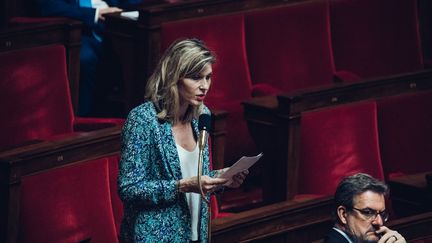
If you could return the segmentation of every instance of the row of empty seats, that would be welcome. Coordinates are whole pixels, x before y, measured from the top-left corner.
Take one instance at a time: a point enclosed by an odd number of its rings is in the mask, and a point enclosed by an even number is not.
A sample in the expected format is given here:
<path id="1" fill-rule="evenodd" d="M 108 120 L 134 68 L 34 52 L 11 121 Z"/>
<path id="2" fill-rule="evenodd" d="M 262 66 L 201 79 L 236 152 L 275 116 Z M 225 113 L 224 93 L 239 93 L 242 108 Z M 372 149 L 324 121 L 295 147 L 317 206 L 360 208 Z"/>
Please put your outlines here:
<path id="1" fill-rule="evenodd" d="M 428 142 L 432 136 L 432 113 L 429 108 L 432 100 L 432 92 L 428 91 L 387 97 L 304 112 L 301 117 L 300 154 L 298 190 L 298 194 L 332 195 L 339 181 L 344 176 L 360 172 L 368 173 L 379 179 L 384 180 L 400 175 L 412 174 L 432 170 L 430 151 L 432 147 L 432 143 Z"/>
<path id="2" fill-rule="evenodd" d="M 120 130 L 124 119 L 102 118 L 80 118 L 75 116 L 73 111 L 67 73 L 77 60 L 67 58 L 65 44 L 54 40 L 49 40 L 45 43 L 30 41 L 11 46 L 10 50 L 0 51 L 0 82 L 2 101 L 0 108 L 8 117 L 0 123 L 0 129 L 4 138 L 0 144 L 0 190 L 5 196 L 0 199 L 0 242 L 117 242 L 123 213 L 123 205 L 117 193 L 117 183 L 120 142 Z M 42 26 L 30 26 L 26 29 L 19 29 L 22 36 L 33 35 L 39 31 L 46 31 L 63 24 L 53 23 L 38 29 Z M 212 198 L 212 217 L 223 216 L 218 211 L 217 202 Z M 2 33 L 9 39 L 11 30 Z"/>
<path id="3" fill-rule="evenodd" d="M 75 69 L 79 63 L 78 57 L 73 54 L 77 46 L 73 43 L 79 35 L 80 31 L 76 22 L 67 20 L 4 29 L 0 34 L 3 42 L 8 43 L 0 52 L 0 78 L 1 102 L 0 109 L 4 115 L 0 125 L 2 136 L 0 144 L 0 190 L 2 194 L 0 201 L 0 242 L 118 242 L 119 223 L 122 216 L 122 205 L 117 195 L 118 154 L 120 146 L 120 130 L 124 119 L 104 118 L 82 118 L 75 116 L 73 108 L 73 88 L 76 80 L 69 80 L 78 74 Z"/>
<path id="4" fill-rule="evenodd" d="M 1 101 L 0 110 L 9 118 L 0 120 L 0 129 L 3 138 L 0 143 L 0 151 L 9 148 L 38 141 L 56 139 L 69 136 L 76 132 L 83 132 L 122 125 L 124 120 L 113 118 L 82 118 L 75 116 L 72 102 L 71 89 L 74 85 L 69 79 L 68 73 L 79 63 L 78 55 L 75 59 L 67 55 L 66 45 L 67 37 L 59 41 L 47 39 L 46 43 L 28 41 L 22 41 L 17 37 L 17 44 L 13 38 L 18 35 L 37 38 L 41 38 L 36 33 L 42 28 L 40 35 L 48 35 L 59 36 L 63 35 L 64 29 L 69 30 L 74 35 L 68 23 L 57 22 L 52 24 L 32 25 L 22 28 L 11 29 L 5 32 L 4 39 L 10 40 L 10 47 L 0 53 L 0 73 Z"/>
<path id="5" fill-rule="evenodd" d="M 23 241 L 33 241 L 40 238 L 42 243 L 48 235 L 53 239 L 77 241 L 81 241 L 89 239 L 96 242 L 115 242 L 118 231 L 118 225 L 121 218 L 121 203 L 115 196 L 116 191 L 115 188 L 116 168 L 111 166 L 117 164 L 117 158 L 105 157 L 94 161 L 91 161 L 65 168 L 61 168 L 28 176 L 22 179 L 20 209 L 22 210 L 20 214 L 20 225 L 24 228 L 19 228 L 20 232 L 25 232 L 29 235 L 21 235 Z M 241 123 L 242 114 L 235 111 L 241 111 L 240 101 L 240 97 L 244 91 L 248 91 L 248 97 L 250 97 L 254 90 L 266 93 L 279 91 L 276 87 L 264 85 L 260 89 L 252 89 L 252 84 L 254 79 L 250 77 L 253 72 L 249 73 L 250 61 L 249 47 L 244 43 L 237 42 L 237 38 L 239 34 L 243 41 L 248 39 L 246 36 L 247 32 L 244 26 L 246 22 L 245 16 L 240 15 L 230 16 L 240 21 L 239 27 L 244 29 L 240 32 L 232 31 L 230 35 L 225 34 L 232 26 L 230 21 L 220 23 L 219 32 L 214 29 L 209 28 L 211 35 L 221 34 L 228 42 L 232 37 L 231 50 L 226 46 L 221 47 L 215 46 L 210 41 L 209 46 L 215 50 L 219 57 L 219 63 L 215 68 L 216 76 L 213 88 L 222 92 L 212 94 L 209 98 L 209 104 L 211 108 L 232 109 L 233 113 L 238 115 L 231 115 L 232 123 L 230 124 L 229 131 L 237 132 L 240 126 L 246 127 L 242 125 L 237 126 L 235 122 Z M 25 141 L 36 139 L 49 140 L 67 135 L 72 135 L 75 130 L 73 129 L 75 117 L 69 108 L 63 108 L 55 107 L 66 112 L 70 115 L 64 116 L 68 122 L 66 126 L 69 130 L 58 132 L 56 129 L 54 132 L 35 136 L 23 135 L 24 138 L 19 142 L 14 142 L 5 146 L 15 145 Z M 64 51 L 61 46 L 42 47 L 43 55 L 51 64 L 64 63 Z M 121 124 L 121 120 L 105 123 L 100 120 L 96 121 L 93 120 L 85 125 L 83 130 L 91 130 L 96 127 L 103 127 L 110 126 L 102 124 Z M 374 117 L 376 107 L 381 105 L 373 105 L 373 101 L 372 104 L 368 103 L 363 109 L 364 113 L 353 114 L 354 117 L 361 114 L 365 114 L 365 117 Z M 34 225 L 53 225 L 53 235 L 41 234 L 34 230 Z M 236 85 L 234 90 L 228 91 L 231 84 L 237 84 L 239 80 L 244 80 L 245 77 L 251 81 L 247 83 L 251 89 L 246 90 Z M 228 141 L 234 145 L 228 145 L 234 152 L 246 143 L 241 139 L 232 139 L 228 138 Z M 34 208 L 43 208 L 47 203 L 56 213 L 48 215 L 44 214 L 43 210 L 37 211 L 41 214 L 33 214 Z M 242 59 L 246 65 L 240 69 L 235 58 L 229 59 L 240 50 L 243 52 Z M 50 92 L 46 91 L 28 103 L 33 104 L 39 104 L 38 98 L 45 100 Z M 44 121 L 49 121 L 50 117 L 40 116 L 47 114 L 47 110 L 39 111 L 36 116 L 40 118 Z M 64 70 L 60 69 L 58 75 L 54 75 L 50 69 L 46 72 L 63 80 L 65 75 Z M 58 229 L 58 221 L 70 224 L 67 228 L 71 230 L 70 232 L 63 231 L 66 229 L 64 224 L 62 229 Z M 315 6 L 315 2 L 304 4 L 290 6 L 294 8 L 308 6 Z M 29 124 L 30 130 L 27 134 L 37 131 L 45 132 L 47 128 L 34 129 Z M 35 55 L 36 51 L 41 51 L 41 49 L 31 49 L 30 56 Z M 94 182 L 93 186 L 86 188 L 84 187 L 88 181 Z M 23 70 L 22 73 L 18 72 L 12 72 L 13 76 L 28 72 Z M 394 173 L 403 171 L 403 168 L 391 170 Z M 89 200 L 89 204 L 85 205 L 79 200 Z M 63 99 L 68 99 L 68 92 L 63 93 Z M 97 200 L 96 196 L 106 199 L 101 202 Z M 55 56 L 63 56 L 63 60 L 55 59 Z M 360 131 L 356 135 L 368 136 Z M 417 135 L 424 135 L 424 131 L 420 131 Z M 40 201 L 34 201 L 34 197 L 39 197 Z M 29 67 L 20 63 L 19 67 Z M 53 181 L 58 181 L 58 186 L 51 182 Z M 327 6 L 318 1 L 318 5 Z M 257 11 L 256 14 L 261 15 L 262 11 Z M 12 99 L 17 97 L 11 96 L 6 99 Z M 46 190 L 40 191 L 41 187 L 46 188 Z M 203 25 L 199 25 L 199 27 L 197 31 L 201 29 Z M 349 113 L 349 109 L 341 112 Z M 218 50 L 227 51 L 224 54 Z M 263 58 L 264 63 L 270 63 Z M 270 64 L 280 64 L 278 61 Z M 57 119 L 60 114 L 51 119 Z M 420 137 L 414 137 L 416 142 Z M 21 99 L 13 102 L 20 103 Z M 36 89 L 41 92 L 45 89 Z M 33 108 L 29 108 L 28 112 L 33 110 Z M 38 62 L 42 59 L 35 58 Z M 223 74 L 224 70 L 230 71 Z M 219 84 L 222 89 L 217 89 Z M 51 53 L 54 59 L 50 59 Z M 226 69 L 221 65 L 227 65 Z M 231 79 L 232 83 L 226 83 Z M 377 145 L 373 141 L 372 146 Z M 242 45 L 235 45 L 235 43 L 239 43 Z M 347 115 L 343 118 L 349 119 Z M 310 193 L 319 193 L 321 192 L 308 192 Z M 238 72 L 243 69 L 245 72 Z M 371 128 L 377 125 L 372 124 Z M 354 143 L 355 139 L 349 142 Z M 174 27 L 177 23 L 172 23 Z M 247 130 L 243 130 L 247 135 Z M 389 152 L 392 148 L 387 148 Z M 93 176 L 95 181 L 91 181 Z M 255 14 L 255 11 L 249 14 Z M 393 132 L 388 131 L 390 135 Z M 278 7 L 277 11 L 281 11 Z M 226 20 L 226 16 L 222 17 Z M 201 22 L 205 25 L 205 21 Z M 221 31 L 225 29 L 225 33 Z M 206 40 L 206 36 L 202 39 Z M 304 117 L 308 117 L 307 113 Z M 68 220 L 64 220 L 66 216 Z M 86 225 L 83 229 L 82 225 Z M 176 38 L 175 35 L 171 38 Z M 23 87 L 12 86 L 19 88 Z M 386 149 L 379 149 L 383 151 Z M 306 189 L 304 192 L 308 193 Z M 60 187 L 63 191 L 59 190 Z M 4 87 L 10 87 L 6 85 Z M 97 220 L 103 220 L 103 222 Z"/>
<path id="6" fill-rule="evenodd" d="M 215 51 L 219 61 L 214 68 L 214 82 L 207 100 L 209 107 L 215 109 L 223 109 L 229 112 L 227 133 L 226 161 L 231 161 L 246 153 L 252 153 L 254 148 L 242 117 L 241 101 L 255 96 L 290 92 L 302 89 L 333 85 L 335 81 L 360 82 L 371 77 L 418 71 L 424 69 L 418 27 L 416 0 L 405 1 L 339 0 L 321 1 L 309 1 L 277 7 L 231 14 L 164 23 L 161 28 L 163 49 L 176 39 L 184 37 L 194 37 L 202 39 Z"/>

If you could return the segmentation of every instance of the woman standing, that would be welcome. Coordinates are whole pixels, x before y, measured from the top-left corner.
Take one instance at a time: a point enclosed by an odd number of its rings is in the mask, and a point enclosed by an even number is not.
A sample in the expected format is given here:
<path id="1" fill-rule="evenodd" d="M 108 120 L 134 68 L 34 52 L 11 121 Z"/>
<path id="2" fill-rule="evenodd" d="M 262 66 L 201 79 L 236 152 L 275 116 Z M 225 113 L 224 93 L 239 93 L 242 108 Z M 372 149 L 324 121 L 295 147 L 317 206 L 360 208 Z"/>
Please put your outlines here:
<path id="1" fill-rule="evenodd" d="M 148 82 L 145 97 L 147 101 L 131 111 L 124 126 L 119 178 L 119 192 L 124 204 L 124 219 L 122 225 L 122 238 L 128 242 L 207 242 L 208 232 L 208 208 L 206 203 L 201 203 L 199 186 L 196 175 L 197 171 L 198 151 L 197 141 L 198 129 L 197 119 L 200 114 L 210 114 L 208 108 L 204 106 L 203 102 L 212 82 L 212 65 L 215 61 L 215 57 L 202 41 L 195 39 L 187 39 L 174 42 L 163 55 L 157 67 Z M 201 188 L 205 194 L 213 192 L 229 181 L 216 177 L 217 171 L 209 171 L 210 161 L 207 144 L 203 156 L 203 172 Z M 236 175 L 230 183 L 229 187 L 239 187 L 249 171 L 245 171 Z"/>

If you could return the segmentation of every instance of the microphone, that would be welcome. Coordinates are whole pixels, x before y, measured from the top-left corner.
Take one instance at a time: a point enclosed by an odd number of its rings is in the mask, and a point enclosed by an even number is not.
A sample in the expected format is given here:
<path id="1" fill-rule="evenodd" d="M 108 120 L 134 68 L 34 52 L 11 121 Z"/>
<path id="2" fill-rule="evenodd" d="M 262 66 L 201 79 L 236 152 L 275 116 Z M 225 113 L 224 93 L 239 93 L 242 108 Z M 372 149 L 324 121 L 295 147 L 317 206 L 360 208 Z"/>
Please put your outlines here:
<path id="1" fill-rule="evenodd" d="M 203 162 L 203 155 L 204 149 L 208 139 L 208 135 L 210 131 L 211 127 L 211 118 L 209 114 L 201 114 L 199 117 L 198 125 L 199 133 L 198 142 L 199 150 L 198 165 L 198 169 L 197 176 L 199 188 L 200 188 L 201 196 L 207 203 L 210 203 L 207 199 L 202 189 L 202 185 L 201 181 Z"/>
<path id="2" fill-rule="evenodd" d="M 204 150 L 204 148 L 208 138 L 208 133 L 210 132 L 211 126 L 211 119 L 210 115 L 206 114 L 203 114 L 199 116 L 198 127 L 199 131 L 200 131 L 198 139 L 198 143 L 199 147 L 200 150 Z"/>

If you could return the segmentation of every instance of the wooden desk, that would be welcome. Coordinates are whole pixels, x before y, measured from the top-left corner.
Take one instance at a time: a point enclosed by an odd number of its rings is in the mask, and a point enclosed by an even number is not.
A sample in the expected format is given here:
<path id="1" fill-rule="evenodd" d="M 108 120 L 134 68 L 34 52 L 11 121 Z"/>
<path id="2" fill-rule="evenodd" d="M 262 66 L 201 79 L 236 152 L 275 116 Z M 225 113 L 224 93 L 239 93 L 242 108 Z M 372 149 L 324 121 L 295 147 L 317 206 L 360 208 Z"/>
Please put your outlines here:
<path id="1" fill-rule="evenodd" d="M 333 201 L 330 196 L 325 198 L 300 200 L 296 201 L 292 200 L 273 204 L 251 210 L 212 220 L 212 225 L 211 229 L 212 237 L 212 242 L 311 242 L 323 238 L 333 224 L 331 218 L 331 211 L 333 207 Z"/>
<path id="2" fill-rule="evenodd" d="M 417 174 L 405 175 L 392 178 L 388 181 L 391 191 L 392 205 L 398 217 L 403 216 L 407 216 L 411 215 L 425 212 L 432 211 L 432 189 L 431 185 L 427 186 L 426 174 L 432 174 L 432 170 L 428 172 L 418 173 Z"/>

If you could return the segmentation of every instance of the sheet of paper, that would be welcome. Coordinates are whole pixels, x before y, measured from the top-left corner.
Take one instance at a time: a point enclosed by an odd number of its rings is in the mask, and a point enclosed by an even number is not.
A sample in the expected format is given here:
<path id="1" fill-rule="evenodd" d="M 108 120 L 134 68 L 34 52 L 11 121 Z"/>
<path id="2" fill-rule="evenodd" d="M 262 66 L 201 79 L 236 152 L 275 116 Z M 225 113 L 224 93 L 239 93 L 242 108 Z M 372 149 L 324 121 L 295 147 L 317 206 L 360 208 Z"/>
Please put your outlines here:
<path id="1" fill-rule="evenodd" d="M 248 157 L 244 156 L 241 158 L 227 170 L 223 173 L 219 175 L 220 178 L 224 178 L 229 179 L 229 182 L 226 184 L 230 184 L 233 176 L 238 173 L 250 168 L 253 165 L 263 156 L 263 153 L 257 154 L 259 155 Z"/>
<path id="2" fill-rule="evenodd" d="M 128 11 L 126 12 L 122 12 L 119 14 L 123 17 L 129 18 L 135 20 L 137 20 L 139 16 L 139 11 Z"/>

